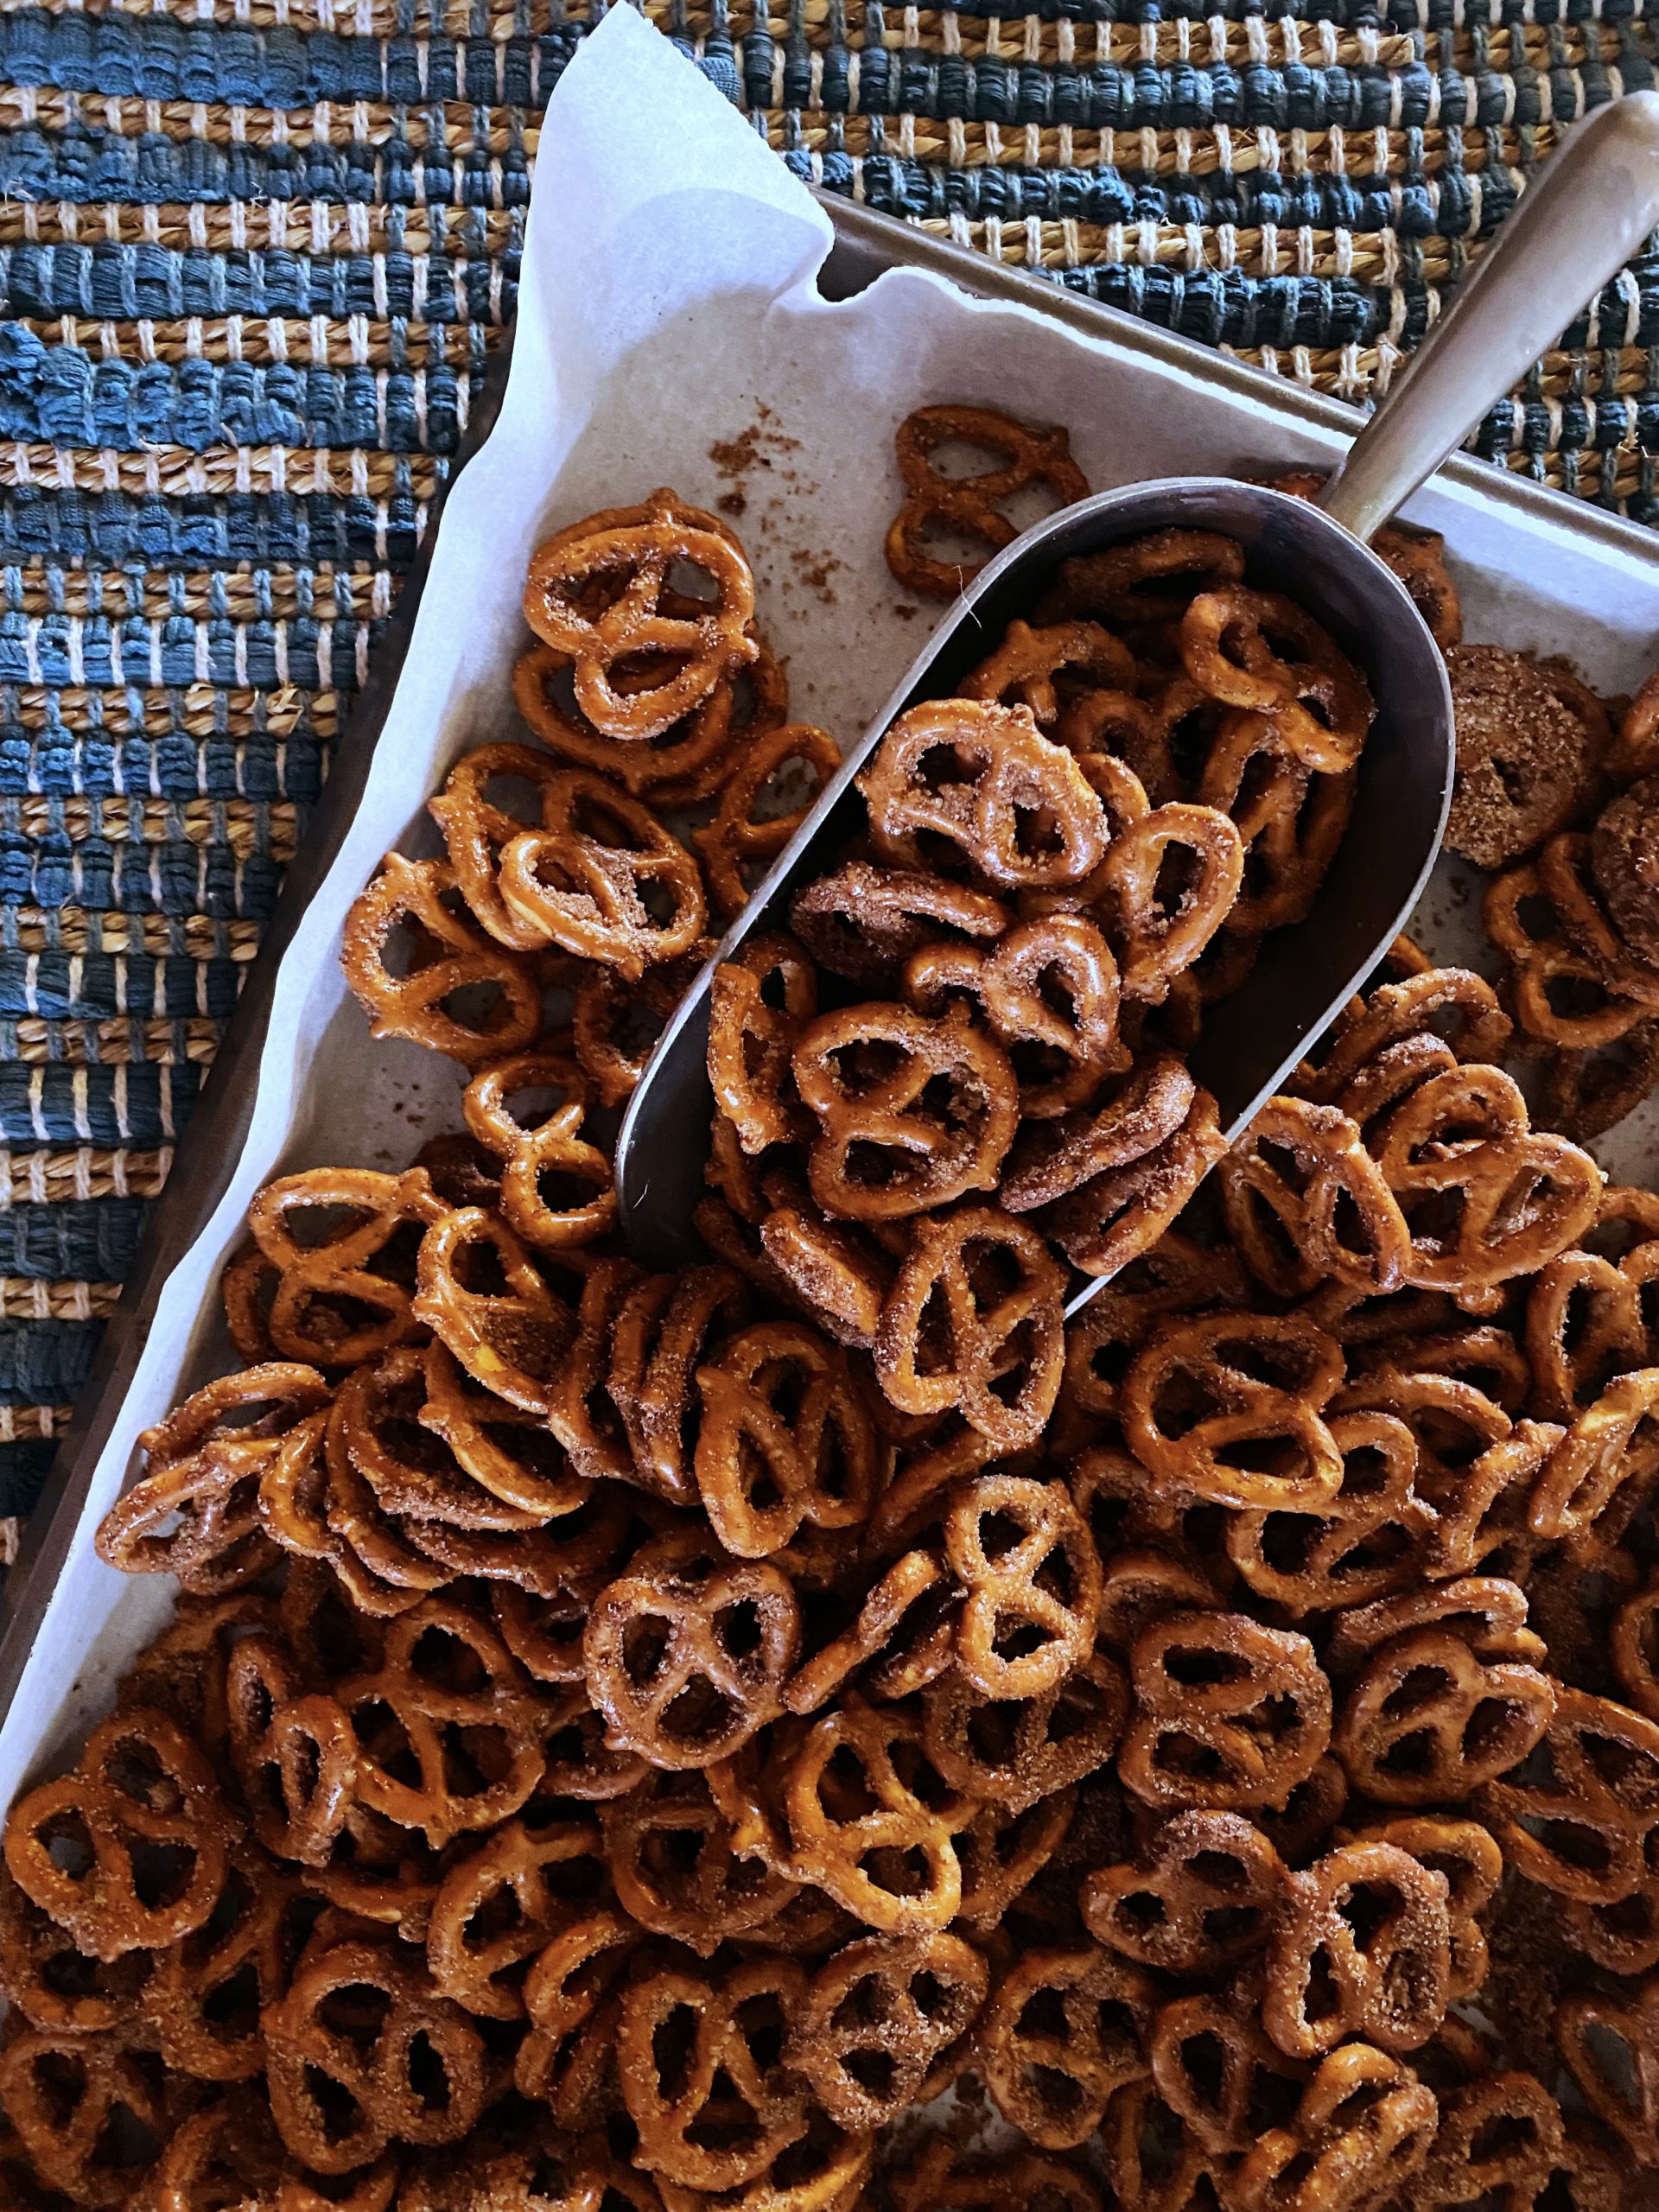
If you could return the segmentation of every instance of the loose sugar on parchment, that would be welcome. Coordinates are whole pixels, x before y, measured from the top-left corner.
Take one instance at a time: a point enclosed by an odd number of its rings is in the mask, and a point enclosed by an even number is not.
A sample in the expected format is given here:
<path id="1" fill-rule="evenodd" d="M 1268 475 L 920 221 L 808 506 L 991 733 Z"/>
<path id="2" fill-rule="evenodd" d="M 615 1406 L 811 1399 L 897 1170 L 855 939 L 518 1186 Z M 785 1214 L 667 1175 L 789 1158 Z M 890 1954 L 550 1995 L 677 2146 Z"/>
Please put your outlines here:
<path id="1" fill-rule="evenodd" d="M 818 492 L 817 480 L 804 477 L 789 457 L 801 451 L 801 442 L 783 430 L 774 410 L 760 400 L 751 422 L 731 439 L 714 441 L 708 448 L 709 460 L 729 487 L 715 498 L 717 510 L 734 518 L 748 515 L 753 504 L 762 509 L 749 528 L 751 538 L 773 545 L 781 556 L 779 590 L 786 597 L 804 589 L 829 607 L 838 603 L 833 579 L 846 565 L 835 551 L 804 544 L 792 538 L 784 518 L 772 510 L 785 499 L 791 509 L 804 510 Z M 759 485 L 748 480 L 758 474 L 763 479 Z"/>

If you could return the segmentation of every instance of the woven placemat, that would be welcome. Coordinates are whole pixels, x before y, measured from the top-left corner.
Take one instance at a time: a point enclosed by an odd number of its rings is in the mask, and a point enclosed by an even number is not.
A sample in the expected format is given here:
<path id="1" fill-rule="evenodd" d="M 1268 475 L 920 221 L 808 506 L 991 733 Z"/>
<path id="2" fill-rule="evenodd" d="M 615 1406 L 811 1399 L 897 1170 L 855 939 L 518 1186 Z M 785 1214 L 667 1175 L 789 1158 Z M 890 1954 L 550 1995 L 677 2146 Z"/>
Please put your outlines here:
<path id="1" fill-rule="evenodd" d="M 596 15 L 525 0 L 117 0 L 99 7 L 60 3 L 0 13 L 0 1516 L 28 1507 L 60 1432 L 324 772 L 329 743 L 416 547 L 487 353 L 511 315 L 541 112 L 563 67 Z M 1188 8 L 1163 0 L 1051 0 L 1028 16 L 803 0 L 779 12 L 650 3 L 648 10 L 800 174 L 1311 385 L 1357 400 L 1381 388 L 1570 119 L 1655 78 L 1656 29 L 1633 0 L 1447 0 Z M 1643 256 L 1483 426 L 1478 449 L 1541 480 L 1654 519 L 1659 432 L 1659 262 Z"/>

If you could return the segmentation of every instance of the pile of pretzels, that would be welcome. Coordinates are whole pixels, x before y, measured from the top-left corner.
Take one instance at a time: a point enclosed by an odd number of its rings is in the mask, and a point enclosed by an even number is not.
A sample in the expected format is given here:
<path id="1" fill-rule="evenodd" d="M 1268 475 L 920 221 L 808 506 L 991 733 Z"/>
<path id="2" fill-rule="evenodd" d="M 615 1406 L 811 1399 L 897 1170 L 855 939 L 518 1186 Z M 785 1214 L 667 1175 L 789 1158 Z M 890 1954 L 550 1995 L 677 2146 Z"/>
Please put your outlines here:
<path id="1" fill-rule="evenodd" d="M 952 700 L 901 717 L 862 779 L 868 833 L 715 978 L 707 1261 L 652 1275 L 620 1249 L 607 1132 L 650 1036 L 810 793 L 835 749 L 786 721 L 742 560 L 725 525 L 664 493 L 563 532 L 536 556 L 518 701 L 537 738 L 467 755 L 433 802 L 443 858 L 390 857 L 347 929 L 346 969 L 379 1034 L 419 1039 L 461 1064 L 461 1122 L 402 1170 L 306 1169 L 262 1192 L 222 1286 L 233 1366 L 144 1434 L 144 1466 L 98 1533 L 112 1567 L 175 1578 L 178 1605 L 71 1764 L 11 1807 L 0 1885 L 0 2202 L 45 2212 L 1613 2212 L 1649 2201 L 1659 2140 L 1659 1196 L 1612 1188 L 1497 1068 L 1510 1023 L 1491 988 L 1406 943 L 1226 1156 L 1182 1058 L 1210 995 L 1312 896 L 1370 720 L 1362 685 L 1294 607 L 1250 591 L 1228 541 L 1159 538 L 1078 565 Z M 1066 1262 L 1111 1277 L 1069 1323 Z"/>

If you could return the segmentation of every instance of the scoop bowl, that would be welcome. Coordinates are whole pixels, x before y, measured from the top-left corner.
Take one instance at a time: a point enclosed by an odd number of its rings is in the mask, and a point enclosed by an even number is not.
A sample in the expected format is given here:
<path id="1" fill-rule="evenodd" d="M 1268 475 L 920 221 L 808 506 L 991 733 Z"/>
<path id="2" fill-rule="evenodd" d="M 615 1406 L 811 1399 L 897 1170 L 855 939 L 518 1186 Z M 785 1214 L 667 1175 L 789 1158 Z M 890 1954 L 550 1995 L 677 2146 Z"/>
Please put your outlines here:
<path id="1" fill-rule="evenodd" d="M 1353 816 L 1307 918 L 1265 937 L 1257 964 L 1235 992 L 1207 1008 L 1201 1038 L 1188 1058 L 1193 1076 L 1216 1095 L 1225 1134 L 1236 1136 L 1389 948 L 1433 865 L 1450 800 L 1454 760 L 1452 702 L 1440 653 L 1403 586 L 1368 548 L 1306 500 L 1225 479 L 1153 481 L 1082 500 L 1029 532 L 981 571 L 855 745 L 675 1011 L 631 1101 L 620 1135 L 615 1170 L 622 1228 L 631 1248 L 651 1267 L 674 1268 L 699 1255 L 692 1212 L 702 1197 L 713 1099 L 707 1067 L 711 974 L 754 931 L 788 930 L 793 894 L 836 866 L 842 849 L 863 830 L 863 806 L 853 784 L 895 717 L 920 701 L 952 696 L 1013 619 L 1029 616 L 1065 562 L 1167 527 L 1222 532 L 1244 547 L 1248 584 L 1290 594 L 1319 620 L 1367 677 L 1377 711 L 1360 764 Z"/>

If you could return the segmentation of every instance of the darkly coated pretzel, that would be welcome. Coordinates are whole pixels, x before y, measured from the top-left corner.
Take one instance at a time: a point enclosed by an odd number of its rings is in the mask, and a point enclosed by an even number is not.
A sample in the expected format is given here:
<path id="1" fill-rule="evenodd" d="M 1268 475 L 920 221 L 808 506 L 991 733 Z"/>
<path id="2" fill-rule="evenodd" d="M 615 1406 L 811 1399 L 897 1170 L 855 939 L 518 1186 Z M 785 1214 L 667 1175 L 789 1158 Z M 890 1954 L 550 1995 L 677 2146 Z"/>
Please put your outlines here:
<path id="1" fill-rule="evenodd" d="M 983 561 L 962 563 L 944 559 L 927 550 L 930 532 L 941 524 L 952 535 L 979 542 L 991 554 L 1011 543 L 1018 530 L 1001 505 L 1033 483 L 1045 484 L 1062 507 L 1088 495 L 1089 485 L 1070 455 L 1068 434 L 1059 427 L 1030 427 L 989 408 L 947 404 L 920 409 L 900 423 L 895 436 L 897 460 L 906 496 L 887 531 L 884 549 L 888 568 L 905 588 L 923 595 L 951 599 L 976 575 Z M 934 469 L 931 457 L 939 446 L 963 442 L 997 456 L 1001 465 L 957 478 Z"/>
<path id="2" fill-rule="evenodd" d="M 1084 1920 L 1096 1940 L 1148 1967 L 1182 1975 L 1214 1974 L 1265 1943 L 1281 1902 L 1287 1872 L 1275 1849 L 1246 1817 L 1222 1811 L 1182 1813 L 1161 1823 L 1137 1862 L 1098 1869 L 1086 1877 L 1079 1899 Z"/>
<path id="3" fill-rule="evenodd" d="M 1140 2042 L 1153 2005 L 1155 1985 L 1144 1972 L 1104 1949 L 1090 1944 L 1077 1951 L 1039 1951 L 1019 1961 L 993 1992 L 982 2024 L 981 2043 L 987 2082 L 999 2109 L 1027 2139 L 1047 2149 L 1067 2150 L 1083 2143 L 1100 2123 L 1114 2092 L 1143 2071 Z"/>

